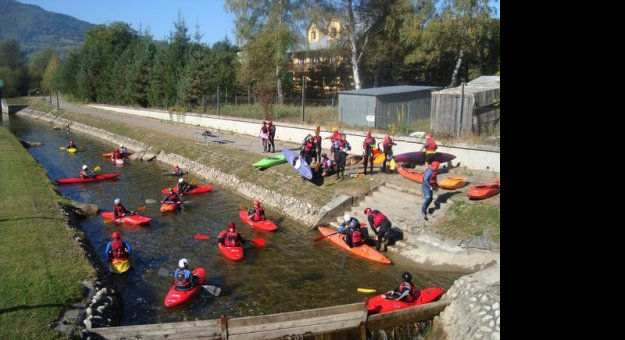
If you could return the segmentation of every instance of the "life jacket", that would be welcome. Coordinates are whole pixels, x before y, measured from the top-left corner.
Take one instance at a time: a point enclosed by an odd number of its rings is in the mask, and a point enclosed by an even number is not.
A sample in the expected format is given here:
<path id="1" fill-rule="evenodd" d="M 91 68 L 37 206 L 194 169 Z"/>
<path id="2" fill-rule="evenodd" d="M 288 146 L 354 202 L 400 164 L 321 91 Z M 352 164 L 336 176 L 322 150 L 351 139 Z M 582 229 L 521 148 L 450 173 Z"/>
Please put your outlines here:
<path id="1" fill-rule="evenodd" d="M 181 168 L 175 168 L 173 174 L 177 176 L 179 176 L 183 175 L 183 172 Z"/>
<path id="2" fill-rule="evenodd" d="M 177 194 L 173 193 L 167 195 L 164 200 L 166 202 L 174 202 L 174 203 L 179 201 L 179 196 Z"/>
<path id="3" fill-rule="evenodd" d="M 126 213 L 126 209 L 122 206 L 124 205 L 118 204 L 120 205 L 115 205 L 115 216 L 122 216 Z"/>
<path id="4" fill-rule="evenodd" d="M 437 149 L 437 145 L 435 141 L 432 139 L 428 139 L 428 140 L 426 143 L 426 153 L 435 153 Z"/>
<path id="5" fill-rule="evenodd" d="M 118 239 L 116 239 L 111 241 L 112 257 L 118 259 L 125 258 L 126 256 L 126 251 L 124 247 L 124 245 L 122 241 Z"/>
<path id="6" fill-rule="evenodd" d="M 189 185 L 185 182 L 182 182 L 177 184 L 178 194 L 184 194 L 187 189 Z"/>
<path id="7" fill-rule="evenodd" d="M 320 146 L 321 144 L 322 139 L 321 138 L 319 135 L 317 135 L 313 137 L 313 142 L 316 146 Z"/>
<path id="8" fill-rule="evenodd" d="M 330 137 L 331 142 L 335 142 L 340 140 L 340 138 L 341 134 L 338 132 L 334 132 L 336 133 L 333 133 Z"/>
<path id="9" fill-rule="evenodd" d="M 183 270 L 177 269 L 175 273 L 175 285 L 178 287 L 189 287 L 191 284 L 190 279 L 186 277 L 185 272 L 185 270 Z"/>
<path id="10" fill-rule="evenodd" d="M 353 228 L 352 237 L 352 244 L 353 246 L 357 246 L 362 245 L 364 241 L 361 229 L 359 227 L 357 228 Z"/>
<path id="11" fill-rule="evenodd" d="M 343 152 L 345 152 L 345 153 L 351 149 L 348 142 L 345 140 L 339 140 L 337 149 L 338 149 Z"/>
<path id="12" fill-rule="evenodd" d="M 374 226 L 380 226 L 381 223 L 385 218 L 386 220 L 386 216 L 377 210 L 374 210 L 373 212 L 373 216 Z"/>
<path id="13" fill-rule="evenodd" d="M 332 169 L 333 163 L 333 161 L 328 158 L 324 160 L 323 159 L 322 165 L 324 169 Z"/>
<path id="14" fill-rule="evenodd" d="M 404 289 L 408 288 L 410 289 L 410 293 L 406 298 L 404 301 L 410 303 L 414 302 L 418 297 L 420 292 L 419 292 L 413 284 L 404 282 L 402 280 L 402 283 L 400 284 L 398 289 L 400 293 L 404 291 Z"/>
<path id="15" fill-rule="evenodd" d="M 231 232 L 229 231 L 225 233 L 224 244 L 225 246 L 230 247 L 239 247 L 240 245 L 238 234 L 237 232 Z"/>
<path id="16" fill-rule="evenodd" d="M 303 151 L 309 153 L 307 152 L 311 152 L 314 146 L 314 143 L 312 139 L 310 139 L 305 142 L 305 143 Z"/>
<path id="17" fill-rule="evenodd" d="M 438 187 L 437 176 L 437 171 L 432 170 L 431 169 L 432 173 L 429 179 L 429 183 L 433 188 L 437 188 Z"/>
<path id="18" fill-rule="evenodd" d="M 375 139 L 372 137 L 368 137 L 364 140 L 363 145 L 363 149 L 367 151 L 370 151 L 375 145 Z"/>
<path id="19" fill-rule="evenodd" d="M 256 221 L 260 221 L 265 220 L 264 211 L 264 209 L 262 208 L 257 208 L 253 217 L 253 220 Z"/>
<path id="20" fill-rule="evenodd" d="M 383 142 L 383 146 L 385 149 L 388 148 L 392 148 L 393 142 L 392 138 L 390 137 L 384 137 Z"/>
<path id="21" fill-rule="evenodd" d="M 89 176 L 89 175 L 86 170 L 81 170 L 80 173 L 80 177 L 84 179 L 84 178 L 88 178 Z"/>
<path id="22" fill-rule="evenodd" d="M 113 153 L 112 158 L 115 160 L 120 158 L 120 152 L 116 149 Z"/>

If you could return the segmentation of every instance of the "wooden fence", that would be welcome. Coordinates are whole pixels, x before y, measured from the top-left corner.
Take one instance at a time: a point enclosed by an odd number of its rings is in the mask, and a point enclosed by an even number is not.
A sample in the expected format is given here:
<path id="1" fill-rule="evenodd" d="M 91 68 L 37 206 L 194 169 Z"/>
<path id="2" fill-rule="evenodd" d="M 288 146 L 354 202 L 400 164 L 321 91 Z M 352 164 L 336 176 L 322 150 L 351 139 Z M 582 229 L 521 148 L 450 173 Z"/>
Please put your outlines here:
<path id="1" fill-rule="evenodd" d="M 95 328 L 87 330 L 92 333 L 92 338 L 125 340 L 138 339 L 146 340 L 183 339 L 206 340 L 248 340 L 297 339 L 332 339 L 332 334 L 348 331 L 352 331 L 358 334 L 359 339 L 366 340 L 367 331 L 380 330 L 400 325 L 429 320 L 440 313 L 450 302 L 440 301 L 392 312 L 368 316 L 366 306 L 367 302 L 316 309 L 269 315 L 229 319 L 223 316 L 219 319 L 196 321 L 115 327 Z"/>

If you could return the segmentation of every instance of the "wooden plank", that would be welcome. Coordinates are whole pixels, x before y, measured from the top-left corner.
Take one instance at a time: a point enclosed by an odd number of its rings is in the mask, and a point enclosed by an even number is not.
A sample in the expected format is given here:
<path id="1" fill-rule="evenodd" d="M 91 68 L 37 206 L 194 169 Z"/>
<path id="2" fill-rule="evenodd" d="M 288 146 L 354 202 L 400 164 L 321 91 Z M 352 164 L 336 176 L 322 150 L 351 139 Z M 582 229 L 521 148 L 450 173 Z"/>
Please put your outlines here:
<path id="1" fill-rule="evenodd" d="M 367 326 L 367 330 L 378 330 L 416 322 L 429 320 L 432 319 L 445 309 L 451 302 L 449 301 L 439 301 L 408 308 L 392 312 L 373 315 L 368 317 Z"/>
<path id="2" fill-rule="evenodd" d="M 352 304 L 344 305 L 322 308 L 275 314 L 260 316 L 249 317 L 230 319 L 228 321 L 229 328 L 235 328 L 248 325 L 258 325 L 293 320 L 305 319 L 323 316 L 361 311 L 364 303 L 356 303 Z"/>
<path id="3" fill-rule="evenodd" d="M 92 328 L 91 331 L 96 332 L 106 332 L 111 331 L 116 332 L 135 331 L 157 329 L 171 329 L 183 327 L 219 327 L 219 320 L 215 319 L 208 320 L 201 320 L 181 322 L 164 323 L 154 324 L 137 325 L 129 326 L 108 327 L 96 328 Z"/>
<path id="4" fill-rule="evenodd" d="M 338 314 L 302 319 L 298 319 L 279 322 L 238 326 L 234 323 L 234 319 L 229 320 L 228 331 L 229 336 L 254 332 L 287 329 L 298 327 L 304 327 L 333 322 L 350 321 L 356 318 L 360 318 L 361 321 L 363 316 L 364 311 L 354 311 L 356 312 Z"/>
<path id="5" fill-rule="evenodd" d="M 135 331 L 115 332 L 107 333 L 106 337 L 113 338 L 124 337 L 129 338 L 133 338 L 156 337 L 160 338 L 173 336 L 175 334 L 180 334 L 199 333 L 203 334 L 207 336 L 215 336 L 221 337 L 221 328 L 210 328 L 188 327 L 180 328 L 164 330 L 158 329 Z"/>
<path id="6" fill-rule="evenodd" d="M 356 329 L 362 320 L 360 315 L 350 320 L 346 320 L 321 324 L 311 325 L 303 327 L 296 326 L 294 327 L 276 330 L 272 330 L 234 335 L 229 335 L 228 340 L 265 340 L 284 339 L 295 335 L 314 334 L 320 334 L 338 331 L 350 330 L 351 329 Z"/>

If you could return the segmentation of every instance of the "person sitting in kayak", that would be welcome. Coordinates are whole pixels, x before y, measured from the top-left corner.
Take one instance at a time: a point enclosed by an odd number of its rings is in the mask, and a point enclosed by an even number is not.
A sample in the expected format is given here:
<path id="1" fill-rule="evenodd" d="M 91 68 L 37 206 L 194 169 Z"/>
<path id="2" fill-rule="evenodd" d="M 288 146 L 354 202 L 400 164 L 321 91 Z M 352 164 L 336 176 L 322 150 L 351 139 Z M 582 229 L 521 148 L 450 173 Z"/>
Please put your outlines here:
<path id="1" fill-rule="evenodd" d="M 334 170 L 334 163 L 325 153 L 323 154 L 322 155 L 321 165 L 322 171 L 322 177 L 324 177 L 331 174 Z"/>
<path id="2" fill-rule="evenodd" d="M 120 150 L 117 148 L 115 148 L 112 154 L 111 160 L 116 161 L 114 160 L 120 159 L 122 158 Z"/>
<path id="3" fill-rule="evenodd" d="M 69 142 L 67 146 L 67 149 L 72 149 L 70 148 L 77 149 L 77 147 L 73 140 L 69 140 Z"/>
<path id="4" fill-rule="evenodd" d="M 87 165 L 82 165 L 82 168 L 79 175 L 81 179 L 86 179 L 90 178 L 95 177 L 95 176 L 94 172 L 89 169 Z"/>
<path id="5" fill-rule="evenodd" d="M 344 222 L 340 226 L 338 231 L 339 235 L 345 232 L 345 236 L 344 240 L 347 245 L 351 248 L 355 247 L 360 246 L 364 243 L 364 237 L 363 232 L 360 226 L 360 222 L 355 218 L 348 214 L 344 214 Z"/>
<path id="6" fill-rule="evenodd" d="M 115 206 L 114 207 L 114 217 L 117 219 L 126 216 L 135 214 L 133 213 L 135 212 L 128 211 L 122 204 L 120 199 L 116 198 L 114 201 Z"/>
<path id="7" fill-rule="evenodd" d="M 197 277 L 193 275 L 191 270 L 188 269 L 188 260 L 185 258 L 179 260 L 178 264 L 178 268 L 174 271 L 173 275 L 175 279 L 175 283 L 176 289 L 182 291 L 189 290 L 196 286 L 198 282 Z"/>
<path id="8" fill-rule="evenodd" d="M 196 188 L 198 186 L 187 183 L 183 178 L 179 178 L 177 186 L 178 192 L 179 195 L 182 196 L 186 194 L 190 191 Z"/>
<path id="9" fill-rule="evenodd" d="M 181 203 L 179 195 L 175 193 L 173 188 L 169 188 L 168 194 L 167 194 L 161 202 L 161 203 L 170 204 L 179 204 Z"/>
<path id="10" fill-rule="evenodd" d="M 105 253 L 109 261 L 116 259 L 123 259 L 129 257 L 132 253 L 132 248 L 130 244 L 125 240 L 121 239 L 119 232 L 115 231 L 112 235 L 111 241 L 108 242 L 106 246 Z"/>
<path id="11" fill-rule="evenodd" d="M 183 170 L 178 166 L 180 165 L 175 165 L 175 167 L 173 171 L 173 175 L 176 176 L 183 176 L 184 174 Z"/>
<path id="12" fill-rule="evenodd" d="M 266 220 L 266 218 L 264 210 L 261 206 L 261 202 L 259 200 L 255 200 L 254 203 L 254 208 L 248 210 L 248 218 L 252 219 L 252 220 L 257 222 Z"/>
<path id="13" fill-rule="evenodd" d="M 241 235 L 235 231 L 236 227 L 234 223 L 230 222 L 228 225 L 228 230 L 221 231 L 217 239 L 219 243 L 220 243 L 227 247 L 239 247 L 245 244 L 245 241 Z"/>
<path id="14" fill-rule="evenodd" d="M 412 275 L 408 272 L 403 272 L 402 275 L 402 282 L 397 289 L 388 292 L 381 297 L 383 298 L 393 300 L 400 300 L 405 302 L 410 303 L 414 302 L 419 297 L 420 293 L 416 288 L 412 282 Z"/>
<path id="15" fill-rule="evenodd" d="M 364 209 L 364 214 L 368 216 L 368 220 L 369 224 L 376 235 L 376 250 L 380 251 L 381 245 L 385 239 L 387 242 L 391 231 L 392 224 L 385 215 L 378 210 L 373 210 L 369 208 Z M 384 249 L 387 250 L 386 243 Z"/>
<path id="16" fill-rule="evenodd" d="M 128 150 L 124 145 L 120 145 L 119 150 L 120 154 L 122 158 L 122 159 L 126 159 L 128 156 Z"/>

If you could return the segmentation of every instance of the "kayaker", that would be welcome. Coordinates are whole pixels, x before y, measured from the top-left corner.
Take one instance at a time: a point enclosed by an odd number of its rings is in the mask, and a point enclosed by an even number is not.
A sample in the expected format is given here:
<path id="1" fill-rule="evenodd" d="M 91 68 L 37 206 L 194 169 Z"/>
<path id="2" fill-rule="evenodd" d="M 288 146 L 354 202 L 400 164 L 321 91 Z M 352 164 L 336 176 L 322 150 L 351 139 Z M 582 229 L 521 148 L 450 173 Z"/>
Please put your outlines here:
<path id="1" fill-rule="evenodd" d="M 376 250 L 380 251 L 381 245 L 384 241 L 388 241 L 389 236 L 391 231 L 392 224 L 388 218 L 382 213 L 378 210 L 373 210 L 370 208 L 365 208 L 364 213 L 368 219 L 369 224 L 376 235 L 376 240 L 375 244 Z M 385 242 L 384 251 L 387 251 L 387 246 Z"/>
<path id="2" fill-rule="evenodd" d="M 335 160 L 337 168 L 337 180 L 340 179 L 340 176 L 344 177 L 344 174 L 347 156 L 347 152 L 351 150 L 351 145 L 347 142 L 345 134 L 341 134 L 340 140 L 335 144 Z"/>
<path id="3" fill-rule="evenodd" d="M 173 171 L 173 175 L 176 176 L 183 176 L 184 174 L 183 170 L 179 167 L 180 166 L 176 164 L 174 169 Z"/>
<path id="4" fill-rule="evenodd" d="M 424 151 L 425 149 L 425 160 L 426 168 L 429 168 L 431 163 L 435 160 L 436 156 L 437 144 L 430 133 L 426 133 L 428 134 L 425 134 L 426 141 L 421 150 L 419 151 Z"/>
<path id="5" fill-rule="evenodd" d="M 121 157 L 124 159 L 126 159 L 128 156 L 128 150 L 124 145 L 120 145 L 119 149 Z"/>
<path id="6" fill-rule="evenodd" d="M 111 240 L 106 244 L 105 254 L 110 262 L 113 259 L 121 259 L 129 257 L 132 253 L 132 248 L 130 244 L 125 240 L 121 239 L 119 232 L 115 231 L 112 235 Z"/>
<path id="7" fill-rule="evenodd" d="M 178 263 L 178 268 L 174 271 L 173 275 L 175 279 L 176 290 L 182 290 L 180 291 L 188 290 L 192 288 L 197 285 L 197 278 L 193 275 L 191 270 L 188 269 L 188 260 L 185 258 L 181 258 Z"/>
<path id="8" fill-rule="evenodd" d="M 121 200 L 122 199 L 116 198 L 114 201 L 115 206 L 114 207 L 114 217 L 117 219 L 125 216 L 132 215 L 135 213 L 130 211 L 129 211 L 122 205 Z"/>
<path id="9" fill-rule="evenodd" d="M 314 139 L 312 135 L 308 134 L 305 138 L 303 142 L 301 147 L 300 156 L 303 157 L 306 162 L 310 165 L 314 156 L 315 148 Z"/>
<path id="10" fill-rule="evenodd" d="M 190 191 L 196 188 L 197 186 L 187 183 L 182 177 L 180 178 L 179 178 L 177 186 L 178 192 L 179 195 L 182 196 L 189 192 Z"/>
<path id="11" fill-rule="evenodd" d="M 381 141 L 383 151 L 384 153 L 384 160 L 382 164 L 382 172 L 385 173 L 386 171 L 386 163 L 387 161 L 392 159 L 393 157 L 393 145 L 397 145 L 392 139 L 389 134 L 390 133 L 386 133 L 382 142 Z M 378 147 L 379 149 L 380 144 L 379 142 Z"/>
<path id="12" fill-rule="evenodd" d="M 275 153 L 275 141 L 276 127 L 273 123 L 272 120 L 268 120 L 267 122 L 269 142 L 268 151 L 269 153 L 269 147 L 271 147 L 272 151 L 270 152 Z"/>
<path id="13" fill-rule="evenodd" d="M 259 135 L 261 139 L 263 147 L 263 153 L 269 152 L 270 147 L 269 140 L 269 131 L 267 126 L 267 122 L 265 121 L 262 126 L 260 130 Z"/>
<path id="14" fill-rule="evenodd" d="M 412 282 L 412 275 L 408 272 L 404 272 L 402 275 L 402 282 L 397 289 L 388 292 L 381 297 L 383 298 L 393 300 L 400 300 L 409 303 L 413 302 L 419 297 L 420 293 L 416 288 Z"/>
<path id="15" fill-rule="evenodd" d="M 322 177 L 324 177 L 330 174 L 334 171 L 334 162 L 330 159 L 328 157 L 326 153 L 322 154 L 321 166 L 322 170 Z"/>
<path id="16" fill-rule="evenodd" d="M 351 248 L 355 247 L 360 246 L 364 243 L 364 237 L 363 232 L 360 226 L 360 222 L 349 214 L 344 214 L 344 222 L 340 226 L 338 231 L 339 235 L 345 232 L 345 236 L 344 240 L 347 245 Z"/>
<path id="17" fill-rule="evenodd" d="M 235 231 L 236 227 L 234 223 L 230 222 L 228 225 L 228 230 L 221 231 L 217 238 L 218 242 L 222 244 L 227 247 L 239 247 L 245 244 L 245 240 L 243 238 L 239 233 Z"/>
<path id="18" fill-rule="evenodd" d="M 341 136 L 341 133 L 339 132 L 337 127 L 333 127 L 332 130 L 332 135 L 329 136 L 324 138 L 325 139 L 330 139 L 331 145 L 331 150 L 330 157 L 332 157 L 336 158 L 336 155 L 335 143 L 339 141 Z"/>
<path id="19" fill-rule="evenodd" d="M 115 161 L 116 160 L 121 158 L 122 157 L 119 149 L 117 148 L 115 148 L 112 154 L 111 160 Z"/>
<path id="20" fill-rule="evenodd" d="M 438 190 L 437 176 L 440 163 L 437 161 L 433 161 L 431 165 L 425 172 L 422 185 L 422 189 L 424 201 L 421 208 L 421 212 L 423 217 L 427 222 L 428 219 L 427 214 L 429 205 L 433 202 L 433 192 Z"/>
<path id="21" fill-rule="evenodd" d="M 89 169 L 87 165 L 82 165 L 82 168 L 80 172 L 80 178 L 83 179 L 91 178 L 95 176 L 94 172 Z"/>
<path id="22" fill-rule="evenodd" d="M 69 142 L 67 146 L 67 150 L 68 149 L 72 148 L 77 149 L 77 147 L 73 140 L 69 140 Z"/>
<path id="23" fill-rule="evenodd" d="M 314 151 L 313 156 L 315 159 L 317 163 L 321 163 L 322 142 L 322 138 L 319 134 L 318 128 L 315 132 L 315 136 L 313 138 Z"/>
<path id="24" fill-rule="evenodd" d="M 254 208 L 253 209 L 249 209 L 248 214 L 248 218 L 251 218 L 252 220 L 257 222 L 266 220 L 265 212 L 263 208 L 261 207 L 261 203 L 259 200 L 255 200 L 253 204 L 254 204 Z"/>
<path id="25" fill-rule="evenodd" d="M 364 174 L 367 175 L 367 162 L 370 166 L 370 173 L 373 174 L 373 165 L 374 159 L 373 152 L 373 148 L 376 147 L 376 143 L 375 139 L 371 135 L 371 131 L 367 129 L 365 139 L 363 142 Z"/>
<path id="26" fill-rule="evenodd" d="M 179 195 L 175 193 L 173 188 L 169 188 L 168 194 L 167 194 L 161 202 L 161 203 L 172 204 L 181 204 Z"/>

